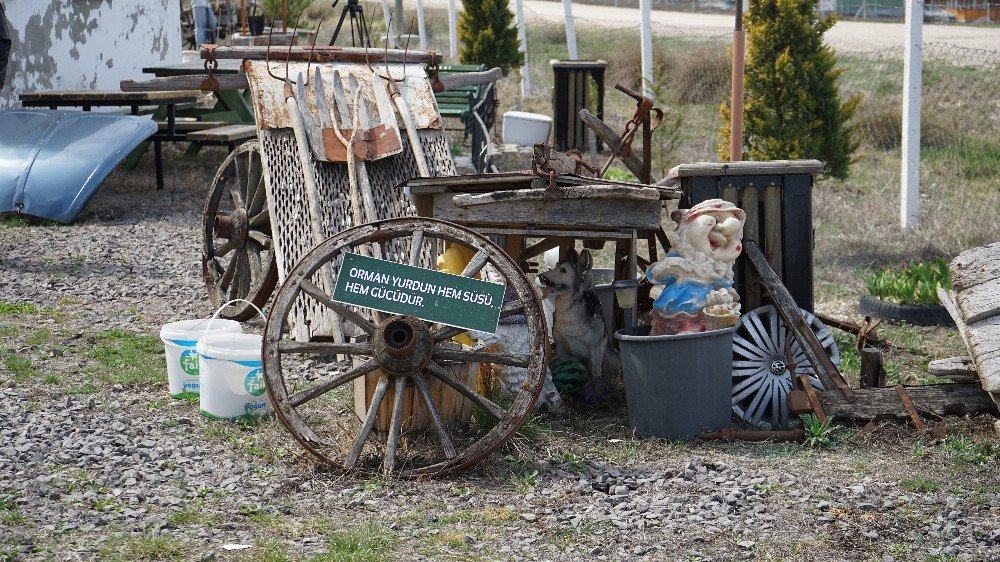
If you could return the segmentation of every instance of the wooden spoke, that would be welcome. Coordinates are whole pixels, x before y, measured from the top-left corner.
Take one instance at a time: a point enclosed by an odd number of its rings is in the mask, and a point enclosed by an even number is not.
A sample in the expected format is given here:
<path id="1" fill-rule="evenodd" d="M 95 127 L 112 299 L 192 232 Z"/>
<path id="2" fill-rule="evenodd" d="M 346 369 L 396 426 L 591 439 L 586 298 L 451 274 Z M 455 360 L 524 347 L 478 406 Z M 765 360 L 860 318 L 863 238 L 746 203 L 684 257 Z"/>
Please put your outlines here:
<path id="1" fill-rule="evenodd" d="M 375 330 L 375 325 L 365 318 L 345 305 L 334 301 L 317 286 L 308 280 L 304 279 L 300 281 L 300 286 L 303 291 L 310 296 L 334 311 L 341 317 L 351 322 L 368 334 L 372 334 Z"/>
<path id="2" fill-rule="evenodd" d="M 251 269 L 253 277 L 258 278 L 265 273 L 263 270 L 263 261 L 261 255 L 261 246 L 252 240 L 248 240 L 245 247 L 250 260 Z"/>
<path id="3" fill-rule="evenodd" d="M 434 342 L 437 343 L 448 340 L 460 334 L 467 332 L 469 329 L 449 326 L 446 326 L 434 334 Z"/>
<path id="4" fill-rule="evenodd" d="M 424 243 L 425 235 L 423 230 L 418 230 L 413 233 L 411 245 L 409 265 L 416 267 L 419 265 L 422 248 Z"/>
<path id="5" fill-rule="evenodd" d="M 250 259 L 247 251 L 245 248 L 240 251 L 240 260 L 236 263 L 241 264 L 238 268 L 236 275 L 240 283 L 240 290 L 237 296 L 240 298 L 247 296 L 251 289 L 251 284 L 252 280 L 251 275 Z"/>
<path id="6" fill-rule="evenodd" d="M 297 407 L 353 380 L 368 373 L 375 371 L 378 367 L 374 360 L 369 360 L 345 372 L 337 374 L 324 382 L 308 389 L 298 392 L 289 397 L 289 402 L 293 407 Z"/>
<path id="7" fill-rule="evenodd" d="M 239 253 L 234 253 L 224 271 L 224 273 L 219 282 L 218 286 L 221 291 L 225 291 L 230 286 L 237 267 L 237 262 L 239 257 Z"/>
<path id="8" fill-rule="evenodd" d="M 524 355 L 512 354 L 486 351 L 486 348 L 481 346 L 470 350 L 462 350 L 448 349 L 440 347 L 435 348 L 433 358 L 440 360 L 448 360 L 462 362 L 475 362 L 488 363 L 519 367 L 527 367 L 530 363 L 530 356 Z"/>
<path id="9" fill-rule="evenodd" d="M 266 235 L 261 232 L 254 230 L 250 230 L 248 233 L 249 238 L 253 240 L 258 243 L 265 248 L 272 249 L 272 241 L 271 237 Z"/>
<path id="10" fill-rule="evenodd" d="M 388 386 L 388 379 L 383 375 L 377 384 L 363 427 L 362 427 L 357 440 L 347 459 L 347 467 L 355 467 L 370 434 L 375 424 L 379 408 L 387 392 Z"/>
<path id="11" fill-rule="evenodd" d="M 249 226 L 252 228 L 262 228 L 270 223 L 269 211 L 267 208 L 263 208 L 260 212 L 252 217 L 249 222 Z"/>
<path id="12" fill-rule="evenodd" d="M 371 344 L 367 342 L 359 343 L 308 342 L 302 342 L 287 340 L 281 340 L 278 344 L 278 349 L 283 353 L 306 353 L 328 355 L 346 354 L 353 355 L 370 356 L 372 352 Z"/>
<path id="13" fill-rule="evenodd" d="M 450 386 L 459 392 L 479 406 L 496 419 L 502 419 L 505 414 L 505 410 L 493 402 L 469 387 L 454 376 L 445 368 L 433 361 L 431 361 L 425 369 L 428 373 Z"/>
<path id="14" fill-rule="evenodd" d="M 390 473 L 394 469 L 396 461 L 396 456 L 402 420 L 403 400 L 405 391 L 406 381 L 404 377 L 396 377 L 394 383 L 394 399 L 389 432 L 387 439 L 387 446 L 383 464 L 383 468 L 386 473 Z"/>
<path id="15" fill-rule="evenodd" d="M 239 164 L 239 160 L 237 160 L 236 168 L 237 170 L 237 177 L 235 181 L 228 182 L 229 192 L 233 202 L 234 207 L 237 209 L 245 209 L 244 198 L 242 191 L 246 186 L 245 170 L 241 174 L 241 168 Z"/>
<path id="16" fill-rule="evenodd" d="M 260 212 L 266 201 L 266 191 L 263 178 L 262 176 L 258 181 L 254 188 L 248 196 L 250 202 L 246 212 L 251 215 L 252 215 Z"/>
<path id="17" fill-rule="evenodd" d="M 484 250 L 478 251 L 464 269 L 461 275 L 465 277 L 473 277 L 479 273 L 489 260 L 489 254 Z"/>
<path id="18" fill-rule="evenodd" d="M 247 179 L 244 192 L 245 198 L 248 202 L 254 199 L 258 188 L 262 184 L 263 176 L 262 164 L 259 157 L 256 153 L 251 151 L 247 153 L 248 166 Z"/>
<path id="19" fill-rule="evenodd" d="M 511 316 L 523 313 L 525 306 L 522 300 L 514 299 L 503 305 L 499 318 L 502 319 Z"/>
<path id="20" fill-rule="evenodd" d="M 239 242 L 235 240 L 228 240 L 222 245 L 217 248 L 215 252 L 215 257 L 223 257 L 231 251 L 235 249 L 239 246 Z"/>
<path id="21" fill-rule="evenodd" d="M 412 376 L 412 377 L 417 388 L 420 393 L 433 421 L 440 443 L 445 454 L 448 459 L 453 459 L 456 455 L 456 451 L 442 420 L 441 415 L 433 399 L 430 394 L 428 383 L 422 373 L 418 373 Z"/>

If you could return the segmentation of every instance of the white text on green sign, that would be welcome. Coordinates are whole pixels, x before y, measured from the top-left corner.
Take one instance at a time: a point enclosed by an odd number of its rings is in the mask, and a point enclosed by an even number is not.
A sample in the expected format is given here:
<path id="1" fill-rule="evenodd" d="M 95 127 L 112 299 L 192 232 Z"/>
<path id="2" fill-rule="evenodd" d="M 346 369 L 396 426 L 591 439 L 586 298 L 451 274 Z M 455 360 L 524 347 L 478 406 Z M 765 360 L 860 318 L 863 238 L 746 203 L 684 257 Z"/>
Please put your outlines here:
<path id="1" fill-rule="evenodd" d="M 394 314 L 411 315 L 426 321 L 492 333 L 496 331 L 504 293 L 504 285 L 378 259 L 347 253 L 339 274 L 333 296 L 336 301 Z"/>

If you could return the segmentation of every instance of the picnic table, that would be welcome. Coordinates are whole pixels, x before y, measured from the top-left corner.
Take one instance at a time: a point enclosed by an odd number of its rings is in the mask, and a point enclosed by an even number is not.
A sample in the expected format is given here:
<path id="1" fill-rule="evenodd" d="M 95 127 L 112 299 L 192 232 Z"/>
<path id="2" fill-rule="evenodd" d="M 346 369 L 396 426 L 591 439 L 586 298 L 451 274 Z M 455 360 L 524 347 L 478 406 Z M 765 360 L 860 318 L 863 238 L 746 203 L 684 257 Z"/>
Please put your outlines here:
<path id="1" fill-rule="evenodd" d="M 189 127 L 186 123 L 177 123 L 177 105 L 198 102 L 199 92 L 186 90 L 146 92 L 133 92 L 86 90 L 69 90 L 27 93 L 19 95 L 22 105 L 26 107 L 46 107 L 53 110 L 61 108 L 80 108 L 84 111 L 89 111 L 95 107 L 128 107 L 132 115 L 140 115 L 140 108 L 155 107 L 153 118 L 158 122 L 158 131 L 151 137 L 154 147 L 157 189 L 163 190 L 162 142 L 187 141 L 186 137 L 181 130 Z"/>

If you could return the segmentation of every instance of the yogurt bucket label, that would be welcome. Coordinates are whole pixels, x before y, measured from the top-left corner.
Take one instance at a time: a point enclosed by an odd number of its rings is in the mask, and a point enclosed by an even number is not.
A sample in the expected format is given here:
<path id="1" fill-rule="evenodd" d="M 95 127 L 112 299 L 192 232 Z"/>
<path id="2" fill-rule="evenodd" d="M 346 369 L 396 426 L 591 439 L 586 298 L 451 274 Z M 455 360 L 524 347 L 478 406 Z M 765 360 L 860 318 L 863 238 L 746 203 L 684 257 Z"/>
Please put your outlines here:
<path id="1" fill-rule="evenodd" d="M 258 368 L 248 373 L 245 378 L 244 383 L 244 387 L 249 394 L 254 397 L 262 395 L 265 391 L 265 385 L 262 370 Z"/>

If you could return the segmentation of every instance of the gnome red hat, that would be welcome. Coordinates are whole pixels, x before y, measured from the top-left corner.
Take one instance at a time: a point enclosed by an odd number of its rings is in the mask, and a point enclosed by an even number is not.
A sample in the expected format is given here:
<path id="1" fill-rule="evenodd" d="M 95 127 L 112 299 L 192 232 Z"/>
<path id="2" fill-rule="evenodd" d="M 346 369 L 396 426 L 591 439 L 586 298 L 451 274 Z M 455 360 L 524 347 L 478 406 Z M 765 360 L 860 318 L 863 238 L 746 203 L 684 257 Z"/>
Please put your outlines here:
<path id="1" fill-rule="evenodd" d="M 674 211 L 671 215 L 672 220 L 678 223 L 678 227 L 689 222 L 702 215 L 720 212 L 732 212 L 741 222 L 745 221 L 745 212 L 741 209 L 732 203 L 721 199 L 710 199 L 699 203 L 688 209 L 679 209 Z"/>

